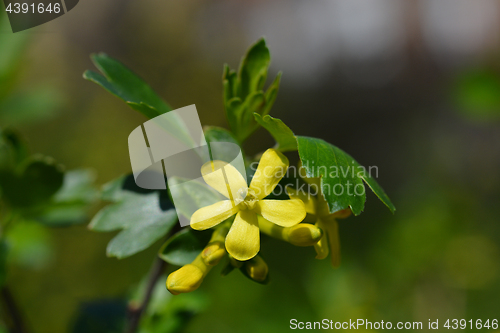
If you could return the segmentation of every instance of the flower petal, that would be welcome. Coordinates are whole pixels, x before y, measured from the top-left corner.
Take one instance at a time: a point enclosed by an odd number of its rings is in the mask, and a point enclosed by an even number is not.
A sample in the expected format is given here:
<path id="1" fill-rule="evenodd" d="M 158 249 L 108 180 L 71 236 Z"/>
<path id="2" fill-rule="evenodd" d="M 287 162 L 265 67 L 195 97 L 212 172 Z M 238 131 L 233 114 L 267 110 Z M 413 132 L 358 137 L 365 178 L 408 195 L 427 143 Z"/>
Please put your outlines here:
<path id="1" fill-rule="evenodd" d="M 255 212 L 271 222 L 283 227 L 291 227 L 301 222 L 306 217 L 306 212 L 304 204 L 301 200 L 295 199 L 289 200 L 261 200 L 257 202 L 254 210 Z"/>
<path id="2" fill-rule="evenodd" d="M 246 195 L 248 187 L 245 179 L 237 169 L 229 163 L 218 160 L 205 163 L 202 167 L 201 171 L 204 181 L 213 188 L 226 197 L 238 203 L 244 199 Z"/>
<path id="3" fill-rule="evenodd" d="M 260 237 L 257 216 L 255 213 L 249 210 L 245 210 L 243 211 L 239 211 L 234 221 L 226 238 L 226 248 L 228 253 L 236 259 L 242 261 L 248 260 L 256 256 L 260 249 Z"/>
<path id="4" fill-rule="evenodd" d="M 251 182 L 250 187 L 255 193 L 258 199 L 262 199 L 271 193 L 285 174 L 289 165 L 288 159 L 280 152 L 274 149 L 269 149 L 262 155 L 257 169 Z"/>
<path id="5" fill-rule="evenodd" d="M 315 215 L 315 199 L 308 193 L 302 190 L 299 190 L 289 187 L 286 188 L 288 194 L 291 199 L 298 199 L 302 201 L 304 203 L 305 207 L 307 213 Z"/>
<path id="6" fill-rule="evenodd" d="M 314 246 L 315 250 L 317 254 L 315 259 L 324 259 L 328 256 L 329 252 L 328 243 L 328 237 L 326 234 L 327 232 L 322 223 L 321 220 L 318 220 L 315 225 L 323 231 L 323 236 Z"/>
<path id="7" fill-rule="evenodd" d="M 208 206 L 201 208 L 194 212 L 191 218 L 190 224 L 193 229 L 198 230 L 204 230 L 212 227 L 220 223 L 228 218 L 238 212 L 239 208 L 230 200 L 224 200 Z"/>

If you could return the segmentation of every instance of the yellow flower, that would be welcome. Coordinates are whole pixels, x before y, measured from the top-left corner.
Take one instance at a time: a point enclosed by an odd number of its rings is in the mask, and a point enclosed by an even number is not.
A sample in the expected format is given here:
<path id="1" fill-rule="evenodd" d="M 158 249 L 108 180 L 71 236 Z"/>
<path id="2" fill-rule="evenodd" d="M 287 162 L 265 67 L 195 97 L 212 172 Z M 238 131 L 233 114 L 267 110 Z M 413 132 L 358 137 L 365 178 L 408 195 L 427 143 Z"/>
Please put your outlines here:
<path id="1" fill-rule="evenodd" d="M 259 225 L 257 215 L 264 217 L 265 219 L 283 227 L 291 227 L 301 222 L 307 214 L 303 202 L 297 199 L 287 200 L 262 200 L 271 193 L 285 174 L 289 164 L 287 158 L 277 150 L 268 149 L 262 156 L 254 176 L 248 187 L 244 177 L 231 165 L 225 162 L 219 161 L 208 162 L 202 167 L 201 172 L 206 183 L 230 200 L 224 200 L 198 210 L 191 217 L 191 227 L 196 230 L 204 230 L 215 226 L 232 216 L 237 214 L 225 240 L 226 249 L 234 258 L 241 261 L 248 260 L 256 256 L 260 249 L 260 242 Z"/>
<path id="2" fill-rule="evenodd" d="M 316 259 L 323 259 L 327 257 L 330 252 L 331 262 L 333 267 L 340 267 L 340 243 L 337 218 L 345 218 L 351 215 L 351 209 L 349 208 L 331 214 L 327 202 L 321 192 L 316 196 L 312 196 L 306 192 L 293 189 L 287 187 L 287 192 L 291 198 L 299 199 L 303 201 L 308 215 L 306 220 L 314 222 L 316 226 L 323 230 L 324 235 L 314 246 L 317 254 Z M 314 186 L 318 191 L 320 188 L 320 178 L 306 178 L 304 169 L 299 166 L 299 173 L 307 183 Z"/>

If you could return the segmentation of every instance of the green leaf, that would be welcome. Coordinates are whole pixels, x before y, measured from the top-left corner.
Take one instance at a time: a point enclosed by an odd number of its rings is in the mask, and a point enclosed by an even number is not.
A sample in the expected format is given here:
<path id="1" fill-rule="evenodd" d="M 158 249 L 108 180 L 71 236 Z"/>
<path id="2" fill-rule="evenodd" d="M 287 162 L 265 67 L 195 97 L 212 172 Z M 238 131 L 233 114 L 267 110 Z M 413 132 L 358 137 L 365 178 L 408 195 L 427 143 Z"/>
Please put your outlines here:
<path id="1" fill-rule="evenodd" d="M 170 231 L 177 222 L 177 215 L 168 197 L 167 191 L 150 191 L 137 187 L 131 174 L 114 181 L 104 186 L 103 198 L 112 199 L 115 203 L 107 206 L 97 213 L 90 223 L 89 228 L 96 231 L 109 231 L 123 229 L 120 233 L 109 242 L 107 249 L 107 254 L 121 259 L 130 256 L 147 248 Z"/>
<path id="2" fill-rule="evenodd" d="M 254 113 L 255 120 L 271 134 L 277 143 L 276 149 L 283 151 L 293 151 L 297 150 L 297 141 L 294 134 L 288 126 L 283 123 L 280 119 L 274 118 L 268 115 L 262 116 L 256 113 Z"/>
<path id="3" fill-rule="evenodd" d="M 382 189 L 375 180 L 366 174 L 367 172 L 362 166 L 349 155 L 339 148 L 320 139 L 307 137 L 297 136 L 298 150 L 302 164 L 306 171 L 307 177 L 317 178 L 321 177 L 321 190 L 327 202 L 331 213 L 350 207 L 355 215 L 359 215 L 363 210 L 366 197 L 362 181 L 364 180 L 384 204 L 394 213 L 395 207 Z"/>
<path id="4" fill-rule="evenodd" d="M 363 179 L 363 180 L 375 194 L 390 210 L 393 214 L 394 213 L 396 209 L 395 207 L 388 196 L 382 188 L 377 182 L 369 173 L 365 172 L 362 172 L 358 174 L 358 176 Z M 357 165 L 357 167 L 361 167 L 357 162 L 353 160 Z"/>
<path id="5" fill-rule="evenodd" d="M 14 172 L 4 171 L 0 172 L 0 182 L 2 189 L 3 196 L 14 206 L 19 207 L 25 207 L 39 205 L 48 202 L 51 198 L 61 187 L 63 183 L 64 173 L 61 165 L 57 164 L 52 158 L 36 155 L 27 161 L 21 167 L 19 172 Z"/>
<path id="6" fill-rule="evenodd" d="M 210 144 L 215 143 L 229 143 L 234 145 L 217 145 L 217 152 L 216 156 L 211 155 L 213 159 L 223 160 L 229 162 L 235 159 L 238 154 L 242 150 L 237 141 L 231 133 L 227 130 L 223 128 L 213 126 L 209 126 L 204 128 L 204 134 L 206 143 L 211 147 Z M 205 159 L 209 160 L 209 156 L 205 156 Z M 209 148 L 212 150 L 210 154 L 213 154 L 213 149 Z"/>
<path id="7" fill-rule="evenodd" d="M 292 151 L 297 150 L 308 177 L 321 178 L 321 190 L 328 203 L 331 213 L 350 207 L 357 216 L 363 210 L 366 197 L 362 181 L 364 181 L 383 203 L 394 213 L 395 208 L 387 195 L 373 177 L 353 158 L 339 148 L 320 139 L 300 136 L 295 137 L 291 129 L 279 119 L 268 116 L 262 117 L 258 114 L 254 114 L 256 121 L 269 131 L 277 143 L 277 149 L 284 151 Z M 357 185 L 358 191 L 354 191 Z"/>
<path id="8" fill-rule="evenodd" d="M 261 39 L 248 50 L 240 65 L 238 75 L 225 64 L 223 78 L 224 106 L 230 127 L 237 140 L 241 143 L 257 129 L 259 125 L 255 120 L 253 114 L 255 112 L 263 116 L 268 114 L 276 99 L 281 77 L 280 72 L 266 92 L 263 91 L 267 76 L 270 62 L 270 54 L 264 39 Z"/>
<path id="9" fill-rule="evenodd" d="M 238 96 L 243 99 L 252 92 L 262 90 L 267 77 L 267 72 L 270 62 L 270 53 L 263 38 L 261 38 L 248 50 L 246 55 L 242 60 L 239 71 L 239 83 Z"/>
<path id="10" fill-rule="evenodd" d="M 169 180 L 171 195 L 176 198 L 176 210 L 189 219 L 193 213 L 200 207 L 205 207 L 221 200 L 222 199 L 220 194 L 207 185 L 195 181 L 183 182 L 186 180 L 176 177 L 171 177 Z M 182 183 L 184 184 L 181 186 L 173 186 Z"/>
<path id="11" fill-rule="evenodd" d="M 98 191 L 94 188 L 93 184 L 95 180 L 95 173 L 90 170 L 81 169 L 65 172 L 63 185 L 55 195 L 50 203 L 35 219 L 49 226 L 63 226 L 81 223 L 85 222 L 88 218 L 87 214 L 90 207 L 98 198 Z"/>
<path id="12" fill-rule="evenodd" d="M 163 244 L 158 253 L 159 257 L 171 264 L 181 266 L 189 264 L 196 258 L 209 242 L 211 235 L 211 231 L 193 231 L 190 227 L 186 227 L 171 237 Z"/>
<path id="13" fill-rule="evenodd" d="M 125 101 L 130 106 L 135 110 L 141 112 L 148 118 L 152 118 L 172 110 L 172 108 L 155 93 L 152 88 L 120 62 L 103 53 L 91 55 L 95 66 L 104 74 L 102 75 L 92 71 L 86 71 L 83 78 L 96 83 L 111 93 Z"/>
<path id="14" fill-rule="evenodd" d="M 228 142 L 233 143 L 237 145 L 239 145 L 237 141 L 231 133 L 231 132 L 223 128 L 214 126 L 208 126 L 204 128 L 204 132 L 205 138 L 207 143 L 218 142 Z"/>
<path id="15" fill-rule="evenodd" d="M 265 94 L 266 105 L 265 106 L 262 110 L 261 115 L 264 116 L 270 113 L 270 111 L 277 97 L 281 80 L 282 72 L 279 72 L 277 76 L 273 82 L 269 87 Z"/>
<path id="16" fill-rule="evenodd" d="M 12 170 L 23 161 L 28 157 L 28 148 L 26 142 L 17 132 L 10 129 L 0 129 L 0 169 L 8 170 Z"/>

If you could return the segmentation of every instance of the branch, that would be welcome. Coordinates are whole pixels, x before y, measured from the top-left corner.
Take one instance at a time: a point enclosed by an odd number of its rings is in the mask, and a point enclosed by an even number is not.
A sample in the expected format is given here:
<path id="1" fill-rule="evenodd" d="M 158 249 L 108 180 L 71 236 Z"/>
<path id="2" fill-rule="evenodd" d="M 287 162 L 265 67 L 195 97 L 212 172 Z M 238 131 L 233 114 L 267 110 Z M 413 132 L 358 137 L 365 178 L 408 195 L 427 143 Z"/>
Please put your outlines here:
<path id="1" fill-rule="evenodd" d="M 10 323 L 9 324 L 10 327 L 9 332 L 12 333 L 25 333 L 27 332 L 19 309 L 11 293 L 8 288 L 4 286 L 1 290 L 1 296 L 8 316 L 7 319 Z M 10 321 L 9 319 L 10 316 Z"/>
<path id="2" fill-rule="evenodd" d="M 142 303 L 138 306 L 134 303 L 129 304 L 128 313 L 128 318 L 125 333 L 134 333 L 136 332 L 140 322 L 140 320 L 148 305 L 152 295 L 152 293 L 157 282 L 167 265 L 167 263 L 158 257 L 157 257 L 154 262 L 149 274 L 149 277 L 144 296 Z"/>

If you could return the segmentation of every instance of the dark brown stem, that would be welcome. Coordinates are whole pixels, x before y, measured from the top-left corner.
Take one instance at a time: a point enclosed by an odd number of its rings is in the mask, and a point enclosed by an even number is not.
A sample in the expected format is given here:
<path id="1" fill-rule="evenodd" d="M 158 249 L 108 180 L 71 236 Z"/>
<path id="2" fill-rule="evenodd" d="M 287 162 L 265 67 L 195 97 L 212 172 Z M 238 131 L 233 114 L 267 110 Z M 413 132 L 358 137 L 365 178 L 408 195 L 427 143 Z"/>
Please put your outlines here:
<path id="1" fill-rule="evenodd" d="M 149 278 L 146 287 L 143 300 L 139 305 L 135 304 L 130 304 L 128 310 L 128 318 L 125 333 L 134 333 L 136 332 L 140 322 L 140 320 L 148 305 L 150 300 L 155 286 L 158 280 L 161 276 L 167 265 L 167 263 L 158 257 L 157 257 L 154 262 L 149 274 Z"/>
<path id="2" fill-rule="evenodd" d="M 27 332 L 25 328 L 21 313 L 9 289 L 4 286 L 1 290 L 1 295 L 5 310 L 7 313 L 7 321 L 6 323 L 9 327 L 9 333 L 25 333 Z"/>

